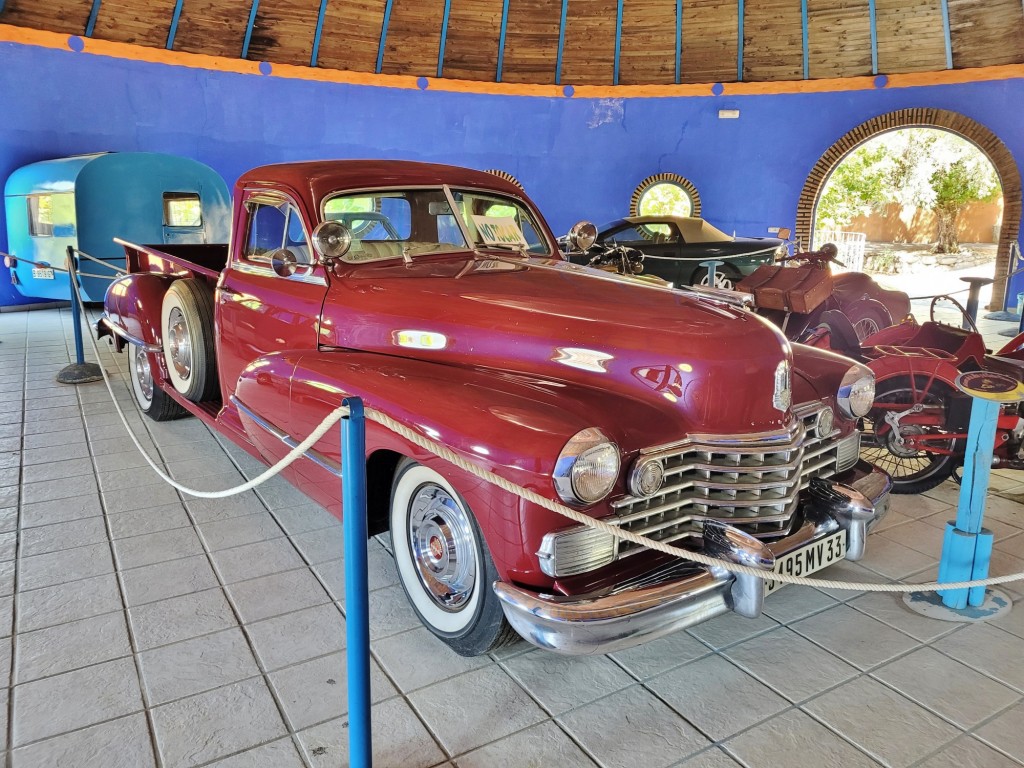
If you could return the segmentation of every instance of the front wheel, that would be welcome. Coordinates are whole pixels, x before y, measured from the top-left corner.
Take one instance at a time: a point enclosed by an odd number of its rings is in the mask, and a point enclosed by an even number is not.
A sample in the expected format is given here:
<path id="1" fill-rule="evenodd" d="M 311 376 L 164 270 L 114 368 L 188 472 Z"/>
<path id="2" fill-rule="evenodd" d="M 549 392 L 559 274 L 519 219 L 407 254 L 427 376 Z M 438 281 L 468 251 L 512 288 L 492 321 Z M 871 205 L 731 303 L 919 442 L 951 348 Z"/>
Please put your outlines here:
<path id="1" fill-rule="evenodd" d="M 156 385 L 153 378 L 150 354 L 138 345 L 129 344 L 129 372 L 133 393 L 139 409 L 150 418 L 156 421 L 172 420 L 187 415 L 187 411 Z"/>
<path id="2" fill-rule="evenodd" d="M 461 656 L 476 656 L 512 642 L 518 637 L 507 622 L 500 604 L 491 586 L 499 576 L 468 505 L 447 481 L 434 470 L 407 459 L 399 467 L 393 482 L 390 515 L 390 528 L 399 579 L 413 608 L 425 626 Z"/>
<path id="3" fill-rule="evenodd" d="M 878 383 L 874 405 L 863 421 L 864 431 L 860 456 L 888 473 L 893 480 L 893 493 L 912 494 L 930 490 L 949 478 L 960 461 L 956 439 L 941 437 L 949 432 L 946 426 L 946 406 L 956 394 L 947 384 L 936 380 L 929 382 L 923 377 L 898 376 Z M 897 432 L 885 419 L 887 413 L 908 414 Z M 934 438 L 914 446 L 914 439 L 925 436 Z M 908 412 L 919 403 L 921 410 L 914 415 Z"/>
<path id="4" fill-rule="evenodd" d="M 714 287 L 725 290 L 734 290 L 736 284 L 739 280 L 738 276 L 730 267 L 720 267 L 716 269 Z M 707 268 L 701 267 L 694 273 L 693 285 L 709 286 L 709 273 Z"/>

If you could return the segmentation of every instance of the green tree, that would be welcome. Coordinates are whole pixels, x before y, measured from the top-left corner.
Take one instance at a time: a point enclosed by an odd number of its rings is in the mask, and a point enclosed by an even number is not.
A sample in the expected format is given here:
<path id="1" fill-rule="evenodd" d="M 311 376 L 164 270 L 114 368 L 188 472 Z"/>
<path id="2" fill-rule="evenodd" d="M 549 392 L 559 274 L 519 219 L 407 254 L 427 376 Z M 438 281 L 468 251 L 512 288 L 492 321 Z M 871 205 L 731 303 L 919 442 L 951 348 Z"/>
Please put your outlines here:
<path id="1" fill-rule="evenodd" d="M 895 202 L 932 211 L 937 222 L 935 251 L 953 253 L 959 250 L 957 221 L 962 210 L 971 202 L 996 199 L 1001 192 L 997 174 L 986 156 L 973 144 L 954 134 L 929 128 L 911 128 L 889 132 L 862 144 L 843 160 L 829 179 L 818 203 L 817 226 L 843 228 L 857 215 L 864 214 L 886 203 Z"/>
<path id="2" fill-rule="evenodd" d="M 816 227 L 827 229 L 845 229 L 857 215 L 865 215 L 878 208 L 885 202 L 888 180 L 893 168 L 893 159 L 885 146 L 870 141 L 854 149 L 834 170 L 828 179 L 819 199 L 816 210 Z"/>

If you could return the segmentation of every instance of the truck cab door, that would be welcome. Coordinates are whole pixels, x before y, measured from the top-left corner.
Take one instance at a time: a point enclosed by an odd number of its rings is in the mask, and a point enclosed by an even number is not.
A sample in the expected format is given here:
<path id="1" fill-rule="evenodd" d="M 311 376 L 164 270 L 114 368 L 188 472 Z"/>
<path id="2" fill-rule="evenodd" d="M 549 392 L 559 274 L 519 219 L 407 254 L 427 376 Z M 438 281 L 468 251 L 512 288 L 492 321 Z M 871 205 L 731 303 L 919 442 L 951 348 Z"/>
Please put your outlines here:
<path id="1" fill-rule="evenodd" d="M 245 190 L 239 221 L 235 221 L 231 258 L 218 283 L 216 311 L 218 328 L 217 353 L 224 404 L 235 393 L 240 376 L 257 368 L 262 372 L 258 379 L 267 386 L 247 389 L 245 405 L 281 428 L 287 428 L 290 408 L 289 397 L 290 378 L 267 356 L 282 351 L 315 350 L 318 345 L 321 309 L 327 289 L 327 279 L 324 267 L 312 258 L 309 221 L 294 197 L 281 191 Z"/>

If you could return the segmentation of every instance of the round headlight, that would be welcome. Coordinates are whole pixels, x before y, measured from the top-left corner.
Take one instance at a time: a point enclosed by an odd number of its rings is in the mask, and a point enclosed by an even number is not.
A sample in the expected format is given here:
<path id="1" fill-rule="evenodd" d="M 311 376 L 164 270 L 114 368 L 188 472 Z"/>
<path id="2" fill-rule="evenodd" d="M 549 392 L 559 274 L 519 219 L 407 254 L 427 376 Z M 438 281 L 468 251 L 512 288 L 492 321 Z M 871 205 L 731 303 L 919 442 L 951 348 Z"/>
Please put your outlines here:
<path id="1" fill-rule="evenodd" d="M 837 402 L 843 415 L 852 419 L 867 415 L 874 401 L 875 391 L 875 378 L 873 372 L 865 366 L 857 364 L 851 367 L 844 376 L 837 394 Z"/>
<path id="2" fill-rule="evenodd" d="M 635 463 L 630 473 L 629 480 L 629 489 L 631 494 L 638 497 L 647 497 L 653 495 L 662 488 L 664 480 L 664 465 L 659 459 L 649 458 L 640 458 Z"/>
<path id="3" fill-rule="evenodd" d="M 598 428 L 588 428 L 578 433 L 569 440 L 559 455 L 553 477 L 555 488 L 562 500 L 571 504 L 592 504 L 604 498 L 612 489 L 618 477 L 620 466 L 619 449 Z"/>

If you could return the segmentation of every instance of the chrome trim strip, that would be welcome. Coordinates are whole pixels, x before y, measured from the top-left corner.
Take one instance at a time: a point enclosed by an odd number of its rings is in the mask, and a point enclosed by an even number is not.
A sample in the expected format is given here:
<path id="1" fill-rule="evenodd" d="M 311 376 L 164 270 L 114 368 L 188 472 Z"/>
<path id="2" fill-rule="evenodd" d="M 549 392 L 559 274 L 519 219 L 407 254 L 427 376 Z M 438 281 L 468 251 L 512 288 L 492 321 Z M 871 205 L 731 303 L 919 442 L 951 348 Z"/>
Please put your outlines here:
<path id="1" fill-rule="evenodd" d="M 790 425 L 784 429 L 753 433 L 725 436 L 694 433 L 679 441 L 644 448 L 639 451 L 641 457 L 664 453 L 674 453 L 686 449 L 699 450 L 703 449 L 715 452 L 724 452 L 736 445 L 737 448 L 750 444 L 754 444 L 752 452 L 758 452 L 756 448 L 765 444 L 786 443 L 794 440 L 806 414 L 797 415 L 797 407 L 793 407 L 794 417 Z M 728 452 L 741 452 L 736 449 Z"/>
<path id="2" fill-rule="evenodd" d="M 265 267 L 256 263 L 237 260 L 232 265 L 232 270 L 245 274 L 257 276 L 321 286 L 327 286 L 326 279 L 314 273 L 317 264 L 299 265 L 308 268 L 307 272 L 301 275 L 297 273 L 287 277 L 279 275 L 269 265 Z"/>
<path id="3" fill-rule="evenodd" d="M 151 344 L 130 334 L 121 327 L 113 322 L 110 318 L 105 315 L 99 319 L 110 331 L 132 345 L 140 347 L 150 353 L 161 353 L 163 348 L 161 344 Z"/>
<path id="4" fill-rule="evenodd" d="M 231 395 L 230 402 L 241 412 L 248 416 L 259 426 L 290 448 L 295 448 L 302 441 L 297 441 L 289 436 L 280 429 L 264 419 L 243 404 L 235 395 Z M 304 454 L 304 458 L 308 459 L 338 478 L 342 477 L 341 465 L 330 460 L 314 449 L 310 449 Z"/>

